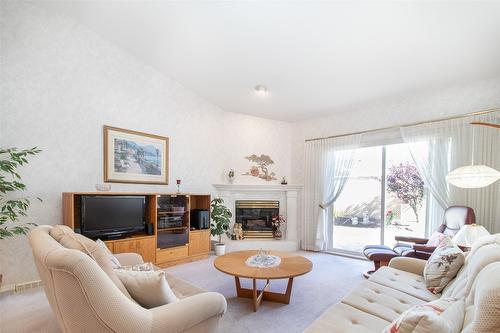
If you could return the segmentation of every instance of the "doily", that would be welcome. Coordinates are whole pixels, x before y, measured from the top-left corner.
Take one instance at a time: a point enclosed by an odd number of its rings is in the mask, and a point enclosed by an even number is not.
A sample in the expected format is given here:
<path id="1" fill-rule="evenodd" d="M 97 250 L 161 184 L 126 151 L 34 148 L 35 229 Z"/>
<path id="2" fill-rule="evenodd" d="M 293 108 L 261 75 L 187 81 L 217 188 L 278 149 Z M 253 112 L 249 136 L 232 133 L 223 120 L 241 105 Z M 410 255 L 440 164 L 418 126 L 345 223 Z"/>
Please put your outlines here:
<path id="1" fill-rule="evenodd" d="M 281 259 L 280 257 L 273 255 L 261 256 L 263 255 L 254 255 L 250 257 L 245 261 L 246 265 L 253 267 L 266 268 L 276 267 L 276 266 L 280 265 Z"/>

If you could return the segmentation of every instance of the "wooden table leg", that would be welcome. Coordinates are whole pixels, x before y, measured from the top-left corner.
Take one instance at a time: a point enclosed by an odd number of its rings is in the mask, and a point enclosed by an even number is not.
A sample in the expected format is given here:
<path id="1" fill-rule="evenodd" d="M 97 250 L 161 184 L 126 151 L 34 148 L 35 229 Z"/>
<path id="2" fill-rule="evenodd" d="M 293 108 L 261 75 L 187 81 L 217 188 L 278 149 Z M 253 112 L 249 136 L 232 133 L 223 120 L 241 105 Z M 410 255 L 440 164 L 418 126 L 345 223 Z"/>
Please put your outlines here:
<path id="1" fill-rule="evenodd" d="M 262 297 L 260 297 L 262 294 L 258 296 L 257 288 L 256 283 L 256 279 L 253 279 L 253 306 L 254 312 L 256 312 L 261 303 L 262 299 Z M 260 299 L 260 303 L 259 301 Z"/>
<path id="2" fill-rule="evenodd" d="M 286 304 L 290 304 L 289 303 L 291 296 L 292 289 L 293 283 L 293 277 L 292 277 L 290 278 L 289 278 L 286 291 L 285 293 L 285 297 L 283 299 Z"/>
<path id="3" fill-rule="evenodd" d="M 262 290 L 257 290 L 257 280 L 252 278 L 252 289 L 244 288 L 241 287 L 240 281 L 239 277 L 235 277 L 236 292 L 238 297 L 251 298 L 253 301 L 253 308 L 256 312 L 263 300 L 281 303 L 285 304 L 289 304 L 290 301 L 293 283 L 293 277 L 288 279 L 287 287 L 285 293 L 278 293 L 269 291 L 270 284 L 270 280 L 266 280 L 266 284 Z"/>
<path id="4" fill-rule="evenodd" d="M 267 280 L 266 284 L 262 290 L 257 290 L 256 279 L 253 279 L 253 303 L 254 311 L 255 313 L 262 303 L 262 300 L 265 299 L 265 296 L 269 289 L 269 280 Z"/>
<path id="5" fill-rule="evenodd" d="M 239 277 L 235 276 L 235 281 L 237 296 L 240 297 L 244 297 L 241 292 L 241 286 Z"/>

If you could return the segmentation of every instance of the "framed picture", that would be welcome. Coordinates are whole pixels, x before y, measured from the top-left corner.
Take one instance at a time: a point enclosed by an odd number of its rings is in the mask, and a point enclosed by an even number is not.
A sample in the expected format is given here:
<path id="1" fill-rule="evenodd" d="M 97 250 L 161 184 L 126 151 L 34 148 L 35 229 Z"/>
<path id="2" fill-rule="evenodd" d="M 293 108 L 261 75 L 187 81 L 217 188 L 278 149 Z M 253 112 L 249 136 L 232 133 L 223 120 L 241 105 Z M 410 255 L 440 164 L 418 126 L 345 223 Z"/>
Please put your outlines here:
<path id="1" fill-rule="evenodd" d="M 132 183 L 145 184 L 168 184 L 168 172 L 169 138 L 135 131 L 112 127 L 108 126 L 104 126 L 104 182 Z"/>

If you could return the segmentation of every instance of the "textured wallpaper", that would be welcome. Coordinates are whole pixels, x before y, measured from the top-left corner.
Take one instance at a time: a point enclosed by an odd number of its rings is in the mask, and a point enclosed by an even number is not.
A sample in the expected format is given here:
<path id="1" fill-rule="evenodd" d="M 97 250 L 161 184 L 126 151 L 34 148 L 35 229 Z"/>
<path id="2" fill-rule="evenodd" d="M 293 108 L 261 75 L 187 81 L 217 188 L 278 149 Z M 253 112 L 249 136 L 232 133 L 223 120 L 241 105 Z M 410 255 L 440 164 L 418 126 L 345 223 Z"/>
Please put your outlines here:
<path id="1" fill-rule="evenodd" d="M 31 5 L 1 2 L 1 68 L 0 143 L 2 147 L 40 147 L 44 151 L 20 171 L 30 190 L 25 194 L 43 198 L 43 203 L 33 203 L 30 213 L 30 220 L 39 224 L 61 224 L 61 193 L 67 191 L 95 191 L 95 184 L 103 182 L 103 155 L 102 126 L 108 125 L 170 137 L 170 186 L 112 184 L 112 191 L 176 191 L 175 180 L 182 179 L 182 191 L 215 193 L 212 184 L 226 182 L 225 176 L 231 167 L 235 169 L 238 183 L 266 183 L 261 179 L 239 176 L 248 170 L 250 163 L 243 158 L 250 154 L 269 154 L 275 161 L 272 170 L 279 176 L 291 177 L 291 124 L 247 116 L 224 111 L 164 76 L 156 70 L 138 61 L 126 53 L 70 19 L 51 14 Z M 0 268 L 6 285 L 38 279 L 26 238 L 19 238 L 0 241 Z"/>

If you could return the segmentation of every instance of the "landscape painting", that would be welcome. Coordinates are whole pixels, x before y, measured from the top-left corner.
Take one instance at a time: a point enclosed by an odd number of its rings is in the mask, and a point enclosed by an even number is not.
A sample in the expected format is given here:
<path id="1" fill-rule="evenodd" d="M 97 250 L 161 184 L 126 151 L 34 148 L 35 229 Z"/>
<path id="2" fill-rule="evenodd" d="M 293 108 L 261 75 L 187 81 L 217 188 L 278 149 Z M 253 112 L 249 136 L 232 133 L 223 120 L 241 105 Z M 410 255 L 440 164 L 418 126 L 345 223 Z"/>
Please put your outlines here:
<path id="1" fill-rule="evenodd" d="M 159 184 L 168 184 L 168 138 L 160 136 L 112 127 L 108 126 L 104 126 L 104 150 L 105 154 L 104 159 L 105 163 L 104 168 L 105 182 L 140 183 Z"/>

